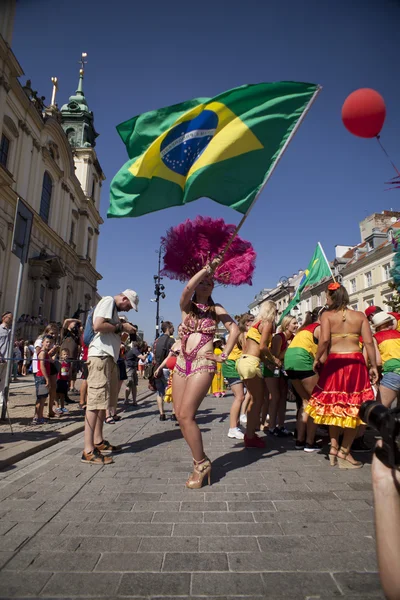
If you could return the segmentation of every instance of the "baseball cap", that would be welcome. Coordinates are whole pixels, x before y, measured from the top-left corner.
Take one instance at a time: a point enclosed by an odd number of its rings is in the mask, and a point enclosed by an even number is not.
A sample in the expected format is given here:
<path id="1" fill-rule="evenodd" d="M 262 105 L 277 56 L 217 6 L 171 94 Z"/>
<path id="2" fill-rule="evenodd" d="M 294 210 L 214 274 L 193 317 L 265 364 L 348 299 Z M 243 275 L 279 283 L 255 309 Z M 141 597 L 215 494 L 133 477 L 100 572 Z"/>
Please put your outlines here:
<path id="1" fill-rule="evenodd" d="M 376 327 L 380 326 L 385 323 L 390 322 L 394 323 L 393 322 L 393 317 L 389 313 L 382 311 L 383 312 L 379 312 L 373 316 L 372 321 L 373 326 Z"/>
<path id="2" fill-rule="evenodd" d="M 126 296 L 128 299 L 130 303 L 132 308 L 136 311 L 138 311 L 139 298 L 138 294 L 134 291 L 130 289 L 126 289 L 126 290 L 122 292 L 122 295 Z"/>
<path id="3" fill-rule="evenodd" d="M 377 307 L 375 306 L 370 306 L 365 310 L 365 314 L 367 318 L 374 314 L 375 314 Z"/>

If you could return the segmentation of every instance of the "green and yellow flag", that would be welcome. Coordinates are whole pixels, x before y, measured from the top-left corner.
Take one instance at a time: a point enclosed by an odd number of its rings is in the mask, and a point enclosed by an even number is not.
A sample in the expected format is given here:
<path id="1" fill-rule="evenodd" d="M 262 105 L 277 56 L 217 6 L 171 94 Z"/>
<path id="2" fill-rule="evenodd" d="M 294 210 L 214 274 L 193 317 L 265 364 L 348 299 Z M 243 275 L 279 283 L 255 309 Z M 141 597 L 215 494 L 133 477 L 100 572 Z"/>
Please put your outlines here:
<path id="1" fill-rule="evenodd" d="M 320 281 L 326 277 L 331 277 L 332 275 L 331 269 L 320 242 L 318 242 L 311 260 L 304 274 L 296 291 L 295 295 L 280 317 L 280 323 L 285 315 L 289 314 L 292 309 L 297 305 L 300 300 L 301 295 L 304 289 Z"/>
<path id="2" fill-rule="evenodd" d="M 130 159 L 120 170 L 111 183 L 111 193 L 108 217 L 135 217 L 173 206 L 182 205 L 202 197 L 206 197 L 245 214 L 281 153 L 293 130 L 319 90 L 319 86 L 309 83 L 278 82 L 242 86 L 223 93 L 214 98 L 198 98 L 137 116 L 119 125 L 117 129 L 126 146 Z"/>

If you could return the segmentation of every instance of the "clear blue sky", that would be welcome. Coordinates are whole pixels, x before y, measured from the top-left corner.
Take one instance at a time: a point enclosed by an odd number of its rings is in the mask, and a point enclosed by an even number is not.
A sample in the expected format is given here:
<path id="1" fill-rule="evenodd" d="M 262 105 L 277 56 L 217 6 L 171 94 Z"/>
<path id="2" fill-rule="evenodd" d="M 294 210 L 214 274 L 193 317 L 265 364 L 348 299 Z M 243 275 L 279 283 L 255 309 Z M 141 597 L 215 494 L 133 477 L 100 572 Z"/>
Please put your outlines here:
<path id="1" fill-rule="evenodd" d="M 400 164 L 400 116 L 399 37 L 400 3 L 396 0 L 338 0 L 329 3 L 318 0 L 221 1 L 205 0 L 200 4 L 179 0 L 146 2 L 91 0 L 74 4 L 49 0 L 18 0 L 13 49 L 34 89 L 51 101 L 51 76 L 59 77 L 58 105 L 64 104 L 77 87 L 80 52 L 88 52 L 84 89 L 90 108 L 94 111 L 96 129 L 100 134 L 96 149 L 107 180 L 103 186 L 101 212 L 105 222 L 101 229 L 97 267 L 103 277 L 98 289 L 101 294 L 114 294 L 129 286 L 140 294 L 139 313 L 128 315 L 144 329 L 148 341 L 154 336 L 155 304 L 151 302 L 159 241 L 168 227 L 199 214 L 225 218 L 225 222 L 238 223 L 240 214 L 206 199 L 136 219 L 106 220 L 110 181 L 128 157 L 114 126 L 136 114 L 195 97 L 212 97 L 227 89 L 246 83 L 281 80 L 307 81 L 321 84 L 324 88 L 241 231 L 244 238 L 252 242 L 258 254 L 253 287 L 217 288 L 213 296 L 233 314 L 244 311 L 260 288 L 273 286 L 281 276 L 289 276 L 307 265 L 318 239 L 331 260 L 336 244 L 352 245 L 359 242 L 359 221 L 373 212 L 400 207 L 400 191 L 384 192 L 384 183 L 395 174 L 374 140 L 364 140 L 351 136 L 341 124 L 341 106 L 348 93 L 360 87 L 373 87 L 385 97 L 388 115 L 382 134 L 383 143 L 396 162 Z M 181 284 L 165 280 L 167 298 L 161 303 L 161 316 L 178 324 Z"/>

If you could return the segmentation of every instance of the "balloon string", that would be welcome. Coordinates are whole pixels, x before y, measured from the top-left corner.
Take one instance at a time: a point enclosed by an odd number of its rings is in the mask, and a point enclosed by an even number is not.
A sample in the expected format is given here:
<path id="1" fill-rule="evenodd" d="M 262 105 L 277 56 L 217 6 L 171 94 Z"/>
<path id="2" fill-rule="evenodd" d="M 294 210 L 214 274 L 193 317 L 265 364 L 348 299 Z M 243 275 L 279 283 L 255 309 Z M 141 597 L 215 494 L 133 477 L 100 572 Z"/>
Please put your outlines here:
<path id="1" fill-rule="evenodd" d="M 382 144 L 380 140 L 380 135 L 377 135 L 376 138 L 382 150 L 393 167 L 398 175 L 400 176 L 400 172 L 395 165 L 391 159 L 389 155 L 386 150 Z"/>

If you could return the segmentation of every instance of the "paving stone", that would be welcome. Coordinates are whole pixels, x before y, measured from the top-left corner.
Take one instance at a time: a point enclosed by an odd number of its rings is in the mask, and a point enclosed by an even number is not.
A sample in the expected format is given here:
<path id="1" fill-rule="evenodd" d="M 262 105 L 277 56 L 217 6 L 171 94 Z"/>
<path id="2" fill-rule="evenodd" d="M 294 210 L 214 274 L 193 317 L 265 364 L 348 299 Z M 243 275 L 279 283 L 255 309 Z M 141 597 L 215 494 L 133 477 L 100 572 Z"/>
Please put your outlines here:
<path id="1" fill-rule="evenodd" d="M 340 533 L 336 528 L 334 524 L 328 524 L 324 522 L 306 523 L 287 522 L 283 522 L 279 524 L 285 535 L 308 535 L 317 534 L 324 535 L 328 533 L 332 534 L 336 533 Z"/>
<path id="2" fill-rule="evenodd" d="M 26 570 L 29 566 L 35 559 L 38 555 L 38 552 L 29 552 L 23 550 L 11 554 L 11 558 L 3 568 L 4 570 L 11 571 L 22 571 Z"/>
<path id="3" fill-rule="evenodd" d="M 34 536 L 39 530 L 43 528 L 43 523 L 35 523 L 23 522 L 21 523 L 17 523 L 12 529 L 12 535 L 24 535 L 27 537 Z"/>
<path id="4" fill-rule="evenodd" d="M 279 537 L 275 536 L 262 536 L 257 538 L 261 552 L 285 553 L 288 555 L 299 552 L 307 552 L 318 549 L 318 538 L 307 536 L 294 535 L 292 536 L 283 536 Z M 336 538 L 336 542 L 338 543 L 338 538 Z M 321 538 L 322 541 L 326 538 Z"/>
<path id="5" fill-rule="evenodd" d="M 322 507 L 326 510 L 340 510 L 345 503 L 346 508 L 351 511 L 361 511 L 370 508 L 367 502 L 362 500 L 347 500 L 344 502 L 340 500 L 330 500 L 326 501 L 322 500 L 320 503 Z"/>
<path id="6" fill-rule="evenodd" d="M 23 543 L 29 539 L 29 535 L 20 533 L 21 534 L 13 534 L 12 530 L 5 535 L 1 537 L 1 551 L 14 551 L 18 549 Z"/>
<path id="7" fill-rule="evenodd" d="M 51 573 L 34 573 L 20 572 L 2 571 L 0 574 L 0 583 L 1 597 L 5 599 L 8 597 L 38 596 L 44 586 L 51 576 Z"/>
<path id="8" fill-rule="evenodd" d="M 121 578 L 121 574 L 113 573 L 82 573 L 74 572 L 70 574 L 66 573 L 55 573 L 51 578 L 42 591 L 42 595 L 47 597 L 52 595 L 57 596 L 91 596 L 89 597 L 103 596 L 109 598 L 111 595 L 116 593 Z M 36 575 L 46 575 L 41 573 Z"/>
<path id="9" fill-rule="evenodd" d="M 204 523 L 219 523 L 217 522 L 225 523 L 235 523 L 254 522 L 254 513 L 248 512 L 236 512 L 232 513 L 226 512 L 204 512 Z M 265 514 L 270 514 L 269 512 Z"/>
<path id="10" fill-rule="evenodd" d="M 369 510 L 356 510 L 352 509 L 352 511 L 351 511 L 353 515 L 358 521 L 362 523 L 369 522 L 374 522 L 374 512 L 372 508 L 367 509 Z"/>
<path id="11" fill-rule="evenodd" d="M 138 551 L 139 552 L 199 552 L 199 537 L 148 537 L 142 539 Z M 203 540 L 200 537 L 200 542 Z M 203 538 L 206 539 L 213 539 L 211 538 Z"/>
<path id="12" fill-rule="evenodd" d="M 40 532 L 32 538 L 24 545 L 23 549 L 24 551 L 41 552 L 45 552 L 50 550 L 54 550 L 59 551 L 63 550 L 68 551 L 71 547 L 71 540 L 74 539 L 67 536 L 57 536 L 45 535 Z"/>
<path id="13" fill-rule="evenodd" d="M 134 503 L 132 502 L 124 502 L 119 503 L 115 502 L 89 502 L 85 507 L 84 511 L 99 512 L 103 513 L 108 512 L 124 511 L 129 512 L 133 509 Z"/>
<path id="14" fill-rule="evenodd" d="M 181 596 L 189 596 L 190 592 L 190 574 L 186 573 L 176 573 L 172 574 L 164 573 L 131 573 L 122 575 L 122 579 L 118 591 L 119 595 L 125 596 L 131 594 L 133 590 L 137 595 L 162 595 L 160 596 L 171 595 L 174 597 Z"/>
<path id="15" fill-rule="evenodd" d="M 228 535 L 227 526 L 226 524 L 218 524 L 178 524 L 174 525 L 173 534 L 171 534 L 175 537 L 183 536 L 185 537 L 198 536 L 202 537 L 207 536 L 221 536 Z"/>
<path id="16" fill-rule="evenodd" d="M 53 522 L 79 523 L 83 523 L 88 522 L 95 523 L 99 523 L 105 513 L 104 512 L 88 511 L 80 511 L 78 512 L 73 510 L 65 509 L 54 515 Z"/>
<path id="17" fill-rule="evenodd" d="M 283 535 L 279 525 L 276 523 L 240 523 L 240 531 L 238 531 L 238 527 L 236 525 L 230 524 L 227 525 L 228 535 L 236 535 L 239 533 L 244 536 L 249 536 L 253 535 L 257 536 L 270 535 Z"/>
<path id="18" fill-rule="evenodd" d="M 317 501 L 310 498 L 309 500 L 292 500 L 274 501 L 273 504 L 277 511 L 284 511 L 297 512 L 314 510 L 317 511 L 321 509 L 321 505 Z M 337 507 L 332 507 L 332 510 L 337 510 L 341 507 L 335 506 Z M 328 503 L 331 501 L 323 501 L 322 502 Z M 329 507 L 323 507 L 329 510 Z"/>
<path id="19" fill-rule="evenodd" d="M 227 511 L 227 502 L 183 502 L 182 501 L 180 511 L 183 512 L 192 511 L 190 512 L 207 511 Z"/>
<path id="20" fill-rule="evenodd" d="M 202 512 L 155 512 L 152 519 L 152 523 L 203 523 L 204 518 Z M 139 512 L 137 515 L 144 514 Z"/>
<path id="21" fill-rule="evenodd" d="M 124 511 L 120 512 L 111 512 L 103 513 L 100 523 L 104 522 L 109 523 L 117 524 L 124 523 L 150 523 L 153 518 L 153 512 L 127 512 Z"/>
<path id="22" fill-rule="evenodd" d="M 84 535 L 93 536 L 114 536 L 118 529 L 119 525 L 115 523 L 71 523 L 67 524 L 64 524 L 64 528 L 62 531 L 63 536 L 86 536 Z"/>
<path id="23" fill-rule="evenodd" d="M 323 595 L 332 594 L 332 597 L 341 597 L 340 592 L 332 578 L 328 573 L 302 573 L 287 572 L 283 573 L 263 573 L 262 578 L 265 584 L 266 588 L 265 598 L 269 598 L 273 600 L 281 598 L 291 598 L 294 590 L 302 593 L 304 598 L 308 598 L 311 600 L 318 600 L 323 598 Z M 279 596 L 276 595 L 279 589 Z"/>
<path id="24" fill-rule="evenodd" d="M 194 573 L 192 577 L 192 594 L 196 595 L 235 595 L 240 596 L 249 594 L 250 590 L 253 595 L 264 594 L 266 590 L 260 574 L 252 573 L 250 580 L 248 574 L 228 573 L 207 573 L 207 577 L 202 574 Z"/>
<path id="25" fill-rule="evenodd" d="M 2 569 L 5 564 L 15 556 L 15 553 L 11 551 L 5 551 L 1 550 L 0 553 L 0 569 Z"/>
<path id="26" fill-rule="evenodd" d="M 349 533 L 340 539 L 340 551 L 342 552 L 346 551 L 350 552 L 364 550 L 367 552 L 374 552 L 376 546 L 375 541 L 372 536 L 361 535 L 361 531 L 359 535 L 353 535 Z M 326 535 L 314 538 L 317 545 L 321 550 L 328 551 L 337 551 L 338 545 L 338 540 L 337 536 L 328 535 L 329 531 L 327 531 Z"/>
<path id="27" fill-rule="evenodd" d="M 68 572 L 89 572 L 93 570 L 100 557 L 100 553 L 93 548 L 93 552 L 89 553 L 63 552 L 58 552 L 54 551 L 41 553 L 32 560 L 27 567 L 28 571 Z"/>
<path id="28" fill-rule="evenodd" d="M 359 595 L 360 598 L 364 598 L 372 594 L 382 594 L 382 590 L 378 573 L 343 572 L 341 573 L 333 573 L 333 578 L 347 598 L 348 593 Z"/>
<path id="29" fill-rule="evenodd" d="M 0 534 L 1 536 L 8 532 L 9 531 L 14 527 L 15 527 L 16 523 L 11 521 L 0 521 Z"/>
<path id="30" fill-rule="evenodd" d="M 173 526 L 172 524 L 144 523 L 130 524 L 132 523 L 124 523 L 118 525 L 118 529 L 116 533 L 117 536 L 126 537 L 133 536 L 146 537 L 150 537 L 171 536 L 172 532 Z"/>
<path id="31" fill-rule="evenodd" d="M 74 543 L 74 548 L 71 546 L 77 553 L 86 552 L 90 553 L 97 552 L 109 552 L 114 553 L 137 552 L 141 541 L 140 537 L 97 537 L 70 538 Z"/>
<path id="32" fill-rule="evenodd" d="M 252 502 L 249 501 L 245 502 L 228 502 L 228 510 L 231 512 L 251 512 L 270 511 L 275 512 L 276 510 L 273 503 L 268 501 L 264 502 Z"/>
<path id="33" fill-rule="evenodd" d="M 228 537 L 208 537 L 200 538 L 200 552 L 260 552 L 256 537 L 234 536 Z"/>
<path id="34" fill-rule="evenodd" d="M 204 553 L 198 554 L 200 553 L 167 553 L 165 559 L 162 570 L 165 572 L 193 572 L 200 571 L 209 572 L 228 571 L 228 564 L 227 555 L 222 553 Z"/>
<path id="35" fill-rule="evenodd" d="M 107 552 L 102 554 L 101 558 L 94 571 L 113 572 L 143 572 L 147 571 L 154 572 L 161 571 L 161 566 L 163 561 L 164 555 L 163 553 L 123 553 L 125 554 Z M 183 556 L 191 556 L 186 554 Z"/>
<path id="36" fill-rule="evenodd" d="M 142 511 L 152 511 L 156 512 L 165 511 L 170 512 L 175 511 L 179 511 L 180 507 L 180 502 L 161 501 L 159 502 L 136 502 L 133 507 L 133 512 Z"/>
<path id="37" fill-rule="evenodd" d="M 123 493 L 125 492 L 119 494 L 118 501 L 121 502 L 158 502 L 161 498 L 161 493 L 143 493 L 139 492 L 131 493 Z"/>

